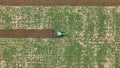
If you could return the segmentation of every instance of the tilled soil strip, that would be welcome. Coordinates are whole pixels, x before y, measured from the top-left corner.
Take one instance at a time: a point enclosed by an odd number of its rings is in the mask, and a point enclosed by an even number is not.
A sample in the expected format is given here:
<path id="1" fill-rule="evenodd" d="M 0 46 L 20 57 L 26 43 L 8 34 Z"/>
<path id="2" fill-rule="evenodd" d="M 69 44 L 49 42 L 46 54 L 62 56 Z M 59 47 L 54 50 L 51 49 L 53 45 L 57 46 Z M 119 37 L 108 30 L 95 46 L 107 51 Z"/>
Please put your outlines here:
<path id="1" fill-rule="evenodd" d="M 6 29 L 0 29 L 0 38 L 53 38 L 53 36 L 54 32 L 53 34 L 54 30 L 50 29 L 39 29 L 41 30 L 37 29 L 10 29 L 12 30 L 8 29 L 10 30 Z"/>
<path id="2" fill-rule="evenodd" d="M 64 5 L 64 6 L 68 5 L 73 6 L 116 6 L 120 5 L 120 0 L 0 0 L 0 5 L 15 6 L 60 6 Z"/>

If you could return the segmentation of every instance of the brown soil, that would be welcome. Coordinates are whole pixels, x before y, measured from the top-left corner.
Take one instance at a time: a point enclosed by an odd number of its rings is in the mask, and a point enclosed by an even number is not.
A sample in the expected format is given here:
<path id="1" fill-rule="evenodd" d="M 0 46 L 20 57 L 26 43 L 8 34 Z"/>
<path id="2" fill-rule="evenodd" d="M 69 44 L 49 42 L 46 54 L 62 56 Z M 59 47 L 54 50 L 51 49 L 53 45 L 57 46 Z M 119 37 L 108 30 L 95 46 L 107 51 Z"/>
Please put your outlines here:
<path id="1" fill-rule="evenodd" d="M 120 5 L 120 0 L 0 0 L 0 5 L 16 6 L 60 6 L 64 5 L 77 6 L 116 6 Z"/>
<path id="2" fill-rule="evenodd" d="M 12 30 L 8 29 L 10 30 L 6 29 L 0 29 L 0 37 L 3 38 L 53 38 L 54 37 L 53 34 L 54 30 L 50 29 L 40 29 L 42 30 L 36 29 L 10 29 Z"/>

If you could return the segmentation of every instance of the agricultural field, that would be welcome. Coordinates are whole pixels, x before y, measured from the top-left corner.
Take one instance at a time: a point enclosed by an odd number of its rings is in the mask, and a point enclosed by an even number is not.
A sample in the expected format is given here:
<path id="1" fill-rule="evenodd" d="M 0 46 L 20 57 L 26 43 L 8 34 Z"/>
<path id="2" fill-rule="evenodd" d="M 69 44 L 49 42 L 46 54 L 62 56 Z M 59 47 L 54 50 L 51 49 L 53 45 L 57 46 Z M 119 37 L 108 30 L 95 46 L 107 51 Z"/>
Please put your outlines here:
<path id="1" fill-rule="evenodd" d="M 63 38 L 0 38 L 0 68 L 120 68 L 120 7 L 116 6 L 106 7 L 102 6 L 96 7 L 98 6 L 86 6 L 82 7 L 78 6 L 50 6 L 45 7 L 41 6 L 40 7 L 36 6 L 32 7 L 33 6 L 22 6 L 20 7 L 16 6 L 12 7 L 8 6 L 0 6 L 0 29 L 48 29 L 50 28 L 58 30 L 67 32 L 67 36 Z"/>

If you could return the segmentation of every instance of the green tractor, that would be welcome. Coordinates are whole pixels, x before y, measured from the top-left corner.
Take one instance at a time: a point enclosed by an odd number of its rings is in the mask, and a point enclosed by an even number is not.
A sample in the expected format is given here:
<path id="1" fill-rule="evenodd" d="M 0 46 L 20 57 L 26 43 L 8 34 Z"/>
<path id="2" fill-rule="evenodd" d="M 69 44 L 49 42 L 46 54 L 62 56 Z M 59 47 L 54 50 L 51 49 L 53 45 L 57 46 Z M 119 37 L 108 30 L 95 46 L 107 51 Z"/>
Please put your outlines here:
<path id="1" fill-rule="evenodd" d="M 53 37 L 55 38 L 59 37 L 63 37 L 66 36 L 66 32 L 62 32 L 54 30 L 53 31 Z"/>

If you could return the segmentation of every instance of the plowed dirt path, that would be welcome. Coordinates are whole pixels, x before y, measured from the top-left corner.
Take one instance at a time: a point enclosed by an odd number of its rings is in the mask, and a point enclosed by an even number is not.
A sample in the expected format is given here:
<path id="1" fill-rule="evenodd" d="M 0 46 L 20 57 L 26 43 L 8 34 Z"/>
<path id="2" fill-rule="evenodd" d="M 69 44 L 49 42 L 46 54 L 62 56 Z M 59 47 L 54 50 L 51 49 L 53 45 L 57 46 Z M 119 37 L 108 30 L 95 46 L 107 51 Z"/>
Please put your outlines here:
<path id="1" fill-rule="evenodd" d="M 5 38 L 52 38 L 53 37 L 52 33 L 52 29 L 40 29 L 42 30 L 34 29 L 18 29 L 6 30 L 0 29 L 0 37 Z"/>
<path id="2" fill-rule="evenodd" d="M 13 1 L 7 0 L 0 0 L 0 5 L 16 6 L 60 6 L 64 5 L 77 6 L 115 6 L 120 5 L 120 0 L 11 0 Z"/>

